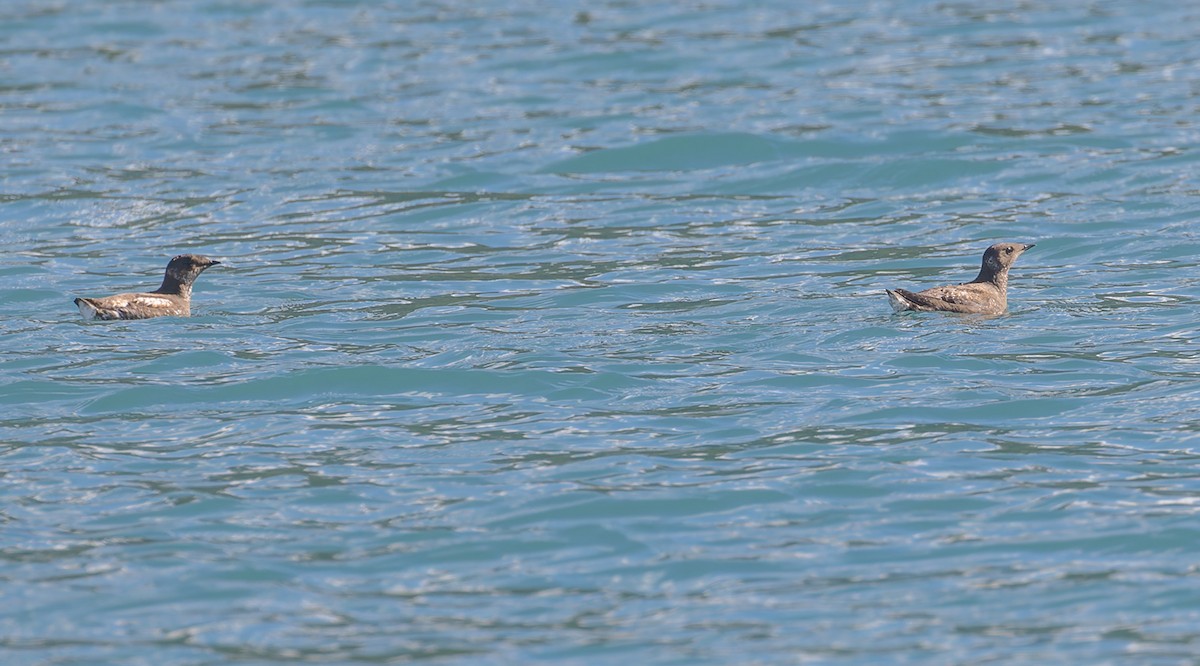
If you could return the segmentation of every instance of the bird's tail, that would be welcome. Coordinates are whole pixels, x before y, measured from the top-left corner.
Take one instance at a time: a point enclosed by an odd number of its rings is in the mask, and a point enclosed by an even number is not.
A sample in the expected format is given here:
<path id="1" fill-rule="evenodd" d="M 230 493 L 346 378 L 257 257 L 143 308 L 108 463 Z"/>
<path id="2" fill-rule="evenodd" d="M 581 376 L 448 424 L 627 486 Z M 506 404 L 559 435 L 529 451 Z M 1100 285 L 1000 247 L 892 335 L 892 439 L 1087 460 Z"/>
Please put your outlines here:
<path id="1" fill-rule="evenodd" d="M 97 309 L 89 299 L 85 298 L 75 298 L 74 302 L 85 319 L 90 320 L 96 319 Z"/>
<path id="2" fill-rule="evenodd" d="M 894 312 L 898 312 L 915 309 L 913 304 L 902 295 L 892 290 L 885 290 L 888 296 L 889 302 Z"/>

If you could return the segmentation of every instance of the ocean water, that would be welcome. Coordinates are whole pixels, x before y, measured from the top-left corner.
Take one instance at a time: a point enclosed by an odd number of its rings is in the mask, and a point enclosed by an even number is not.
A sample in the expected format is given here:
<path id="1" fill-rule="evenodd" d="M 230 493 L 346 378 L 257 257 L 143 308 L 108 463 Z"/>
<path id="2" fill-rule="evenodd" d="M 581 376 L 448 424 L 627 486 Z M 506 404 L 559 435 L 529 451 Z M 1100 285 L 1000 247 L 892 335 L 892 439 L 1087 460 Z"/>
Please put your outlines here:
<path id="1" fill-rule="evenodd" d="M 13 0 L 0 9 L 0 615 L 0 663 L 25 665 L 384 664 L 778 664 L 1193 663 L 1200 651 L 1200 240 L 1194 220 L 1200 212 L 1200 10 L 1176 2 L 659 2 Z M 924 288 L 973 278 L 983 249 L 999 239 L 1038 243 L 1015 267 L 1005 317 L 891 313 L 884 287 Z M 83 322 L 71 298 L 156 287 L 169 256 L 187 251 L 222 259 L 197 282 L 191 319 Z"/>

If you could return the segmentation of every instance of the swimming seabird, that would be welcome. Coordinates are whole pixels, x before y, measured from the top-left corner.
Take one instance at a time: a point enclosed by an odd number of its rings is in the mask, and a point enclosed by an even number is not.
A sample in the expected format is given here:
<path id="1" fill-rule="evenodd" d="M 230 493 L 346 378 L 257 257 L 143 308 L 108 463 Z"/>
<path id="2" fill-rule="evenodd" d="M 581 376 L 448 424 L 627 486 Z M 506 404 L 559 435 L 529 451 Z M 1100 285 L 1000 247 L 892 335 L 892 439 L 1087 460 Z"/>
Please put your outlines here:
<path id="1" fill-rule="evenodd" d="M 142 319 L 163 316 L 189 316 L 192 284 L 202 271 L 221 262 L 200 255 L 182 254 L 172 258 L 167 266 L 162 284 L 156 291 L 145 293 L 123 293 L 101 298 L 77 298 L 73 301 L 86 319 L 112 320 L 121 319 Z"/>
<path id="2" fill-rule="evenodd" d="M 984 253 L 980 272 L 973 281 L 957 285 L 933 287 L 916 293 L 903 289 L 886 290 L 892 308 L 897 312 L 908 310 L 921 311 L 941 311 L 961 313 L 992 314 L 1003 314 L 1007 307 L 1007 294 L 1008 272 L 1019 255 L 1036 245 L 1006 242 L 992 245 Z"/>

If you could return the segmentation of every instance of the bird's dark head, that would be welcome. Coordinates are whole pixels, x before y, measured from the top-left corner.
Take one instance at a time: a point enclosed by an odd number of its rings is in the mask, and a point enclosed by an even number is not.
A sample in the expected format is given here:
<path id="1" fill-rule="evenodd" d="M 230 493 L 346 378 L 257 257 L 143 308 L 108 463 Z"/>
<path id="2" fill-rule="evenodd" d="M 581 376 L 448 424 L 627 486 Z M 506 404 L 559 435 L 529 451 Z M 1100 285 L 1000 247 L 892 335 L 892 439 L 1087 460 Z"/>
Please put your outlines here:
<path id="1" fill-rule="evenodd" d="M 206 269 L 221 262 L 203 256 L 191 254 L 182 254 L 172 258 L 167 266 L 166 273 L 168 278 L 172 278 L 180 284 L 189 285 L 196 279 L 198 275 Z"/>
<path id="2" fill-rule="evenodd" d="M 1004 242 L 992 245 L 984 252 L 982 269 L 984 273 L 997 274 L 1007 271 L 1015 262 L 1017 258 L 1025 251 L 1035 246 L 1034 244 Z"/>

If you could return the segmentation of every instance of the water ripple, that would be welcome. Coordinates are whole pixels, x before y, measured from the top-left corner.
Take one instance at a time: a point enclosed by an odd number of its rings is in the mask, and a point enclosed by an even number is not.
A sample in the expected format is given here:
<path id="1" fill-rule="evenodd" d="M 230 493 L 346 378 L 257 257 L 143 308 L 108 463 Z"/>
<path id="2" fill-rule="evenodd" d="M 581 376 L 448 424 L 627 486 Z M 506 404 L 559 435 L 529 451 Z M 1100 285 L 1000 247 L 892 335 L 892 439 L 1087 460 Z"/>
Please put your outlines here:
<path id="1" fill-rule="evenodd" d="M 1198 475 L 1197 303 L 1194 160 L 1196 17 L 1184 4 L 978 7 L 969 3 L 767 4 L 523 6 L 285 1 L 267 4 L 7 3 L 0 11 L 0 145 L 8 161 L 0 207 L 10 251 L 0 266 L 0 457 L 4 459 L 0 551 L 8 610 L 0 612 L 6 663 L 406 662 L 702 663 L 1071 661 L 1190 660 L 1200 639 L 1190 623 Z M 1001 238 L 1038 243 L 1014 270 L 1007 317 L 892 315 L 881 290 L 965 281 L 976 272 L 982 247 Z M 192 318 L 97 324 L 78 320 L 71 298 L 155 287 L 169 255 L 189 250 L 223 259 L 196 284 Z"/>

